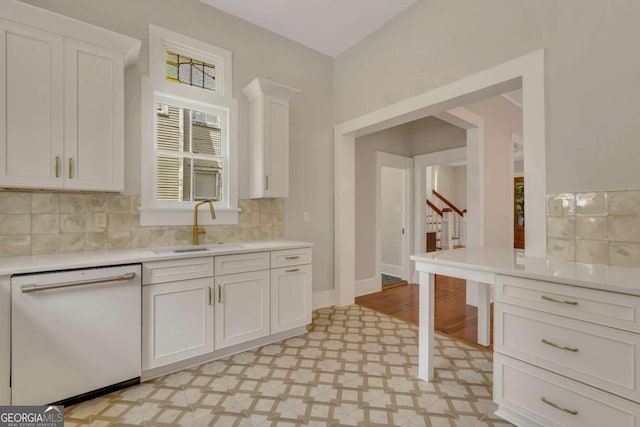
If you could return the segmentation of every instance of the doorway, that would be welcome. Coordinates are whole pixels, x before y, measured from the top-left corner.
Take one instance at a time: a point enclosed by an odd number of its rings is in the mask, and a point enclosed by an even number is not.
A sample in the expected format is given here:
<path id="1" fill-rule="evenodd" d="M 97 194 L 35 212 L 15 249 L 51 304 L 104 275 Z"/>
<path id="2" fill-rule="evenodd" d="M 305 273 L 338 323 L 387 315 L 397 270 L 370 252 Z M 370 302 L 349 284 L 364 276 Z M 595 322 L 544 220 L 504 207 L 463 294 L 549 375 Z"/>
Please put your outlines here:
<path id="1" fill-rule="evenodd" d="M 385 284 L 389 285 L 408 280 L 411 274 L 411 266 L 409 258 L 412 248 L 412 229 L 413 159 L 397 155 L 376 151 L 376 276 L 381 278 L 381 286 Z"/>
<path id="2" fill-rule="evenodd" d="M 335 225 L 334 229 L 335 243 L 335 300 L 338 305 L 348 305 L 353 303 L 355 294 L 355 237 L 353 232 L 355 223 L 354 206 L 354 166 L 355 138 L 431 115 L 449 111 L 454 107 L 523 87 L 523 105 L 524 139 L 537 142 L 525 145 L 525 179 L 529 183 L 526 195 L 527 224 L 527 256 L 546 257 L 546 221 L 545 130 L 544 51 L 540 50 L 467 77 L 447 85 L 404 100 L 336 126 L 335 131 Z M 475 245 L 483 245 L 483 230 L 479 231 Z M 485 154 L 480 151 L 478 158 L 483 159 Z"/>

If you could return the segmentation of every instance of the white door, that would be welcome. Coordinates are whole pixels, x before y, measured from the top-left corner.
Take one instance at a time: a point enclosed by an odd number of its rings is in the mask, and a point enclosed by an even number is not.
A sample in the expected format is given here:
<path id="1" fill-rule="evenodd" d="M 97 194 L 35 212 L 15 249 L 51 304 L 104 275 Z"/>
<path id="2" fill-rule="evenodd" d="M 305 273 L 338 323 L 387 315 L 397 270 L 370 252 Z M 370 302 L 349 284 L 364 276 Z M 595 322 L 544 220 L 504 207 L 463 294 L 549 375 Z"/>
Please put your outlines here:
<path id="1" fill-rule="evenodd" d="M 311 323 L 312 309 L 312 296 L 311 281 L 312 279 L 311 264 L 280 268 L 271 270 L 271 332 L 272 334 L 284 331 Z"/>
<path id="2" fill-rule="evenodd" d="M 147 286 L 143 286 L 143 370 L 147 370 L 212 352 L 214 348 L 213 331 L 213 278 L 195 279 Z"/>
<path id="3" fill-rule="evenodd" d="M 65 127 L 64 149 L 65 157 L 64 172 L 66 189 L 114 191 L 123 191 L 124 113 L 122 109 L 124 92 L 123 58 L 120 54 L 91 45 L 68 39 L 65 42 Z"/>
<path id="4" fill-rule="evenodd" d="M 59 188 L 63 185 L 62 171 L 63 152 L 63 39 L 58 36 L 0 19 L 0 101 L 0 171 L 0 186 Z"/>
<path id="5" fill-rule="evenodd" d="M 216 302 L 215 315 L 215 340 L 216 350 L 265 336 L 269 334 L 269 292 L 270 270 L 264 270 L 255 272 L 239 273 L 215 277 L 215 298 Z"/>

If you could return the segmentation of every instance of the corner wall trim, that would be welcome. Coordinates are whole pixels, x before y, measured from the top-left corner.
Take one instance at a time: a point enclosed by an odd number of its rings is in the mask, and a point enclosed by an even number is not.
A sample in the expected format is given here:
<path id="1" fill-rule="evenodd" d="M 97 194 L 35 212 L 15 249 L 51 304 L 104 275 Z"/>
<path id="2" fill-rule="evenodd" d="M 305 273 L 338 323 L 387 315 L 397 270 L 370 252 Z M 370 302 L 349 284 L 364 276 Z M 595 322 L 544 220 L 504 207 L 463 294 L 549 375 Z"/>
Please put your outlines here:
<path id="1" fill-rule="evenodd" d="M 314 292 L 312 296 L 312 309 L 314 310 L 330 306 L 335 305 L 335 289 L 330 289 L 332 290 L 327 290 L 318 292 Z"/>

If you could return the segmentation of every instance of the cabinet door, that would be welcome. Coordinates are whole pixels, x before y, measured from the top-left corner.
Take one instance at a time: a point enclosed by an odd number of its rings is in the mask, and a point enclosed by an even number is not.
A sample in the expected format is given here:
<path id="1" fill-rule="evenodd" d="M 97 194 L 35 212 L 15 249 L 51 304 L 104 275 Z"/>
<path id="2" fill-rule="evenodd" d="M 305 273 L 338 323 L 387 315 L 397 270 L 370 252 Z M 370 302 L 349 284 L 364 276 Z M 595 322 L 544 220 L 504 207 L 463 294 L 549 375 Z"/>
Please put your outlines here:
<path id="1" fill-rule="evenodd" d="M 265 96 L 265 122 L 264 155 L 265 187 L 264 196 L 272 198 L 281 198 L 288 197 L 289 187 L 289 102 Z"/>
<path id="2" fill-rule="evenodd" d="M 311 265 L 307 264 L 293 267 L 287 267 L 271 270 L 271 333 L 276 333 L 309 324 L 311 321 L 312 310 Z"/>
<path id="3" fill-rule="evenodd" d="M 177 282 L 152 285 L 143 287 L 143 357 L 142 370 L 147 370 L 214 351 L 213 334 L 213 307 L 212 294 L 213 278 L 202 278 Z"/>
<path id="4" fill-rule="evenodd" d="M 216 287 L 215 292 L 216 303 L 215 316 L 215 340 L 216 350 L 269 335 L 269 270 L 233 274 L 221 276 L 215 278 Z"/>
<path id="5" fill-rule="evenodd" d="M 123 58 L 120 54 L 78 41 L 67 39 L 65 43 L 65 78 L 64 109 L 65 113 L 64 126 L 65 131 L 64 144 L 65 161 L 64 166 L 65 188 L 83 190 L 122 191 L 124 176 L 124 115 L 123 108 L 124 85 Z"/>
<path id="6" fill-rule="evenodd" d="M 63 42 L 61 37 L 21 25 L 0 19 L 0 117 L 0 185 L 14 187 L 60 188 L 63 184 L 60 170 L 63 153 L 63 96 L 62 92 L 63 72 L 62 54 Z"/>

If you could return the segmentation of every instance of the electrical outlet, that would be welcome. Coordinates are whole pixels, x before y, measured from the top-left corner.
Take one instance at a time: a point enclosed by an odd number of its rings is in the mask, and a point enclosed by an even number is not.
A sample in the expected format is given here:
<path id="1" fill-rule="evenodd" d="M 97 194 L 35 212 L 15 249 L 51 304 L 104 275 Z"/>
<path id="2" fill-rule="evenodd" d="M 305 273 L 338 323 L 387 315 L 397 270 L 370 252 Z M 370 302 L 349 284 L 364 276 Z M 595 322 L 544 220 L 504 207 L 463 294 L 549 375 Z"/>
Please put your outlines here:
<path id="1" fill-rule="evenodd" d="M 303 220 L 305 223 L 309 223 L 310 221 L 310 216 L 309 212 L 304 212 L 303 215 Z"/>
<path id="2" fill-rule="evenodd" d="M 107 226 L 107 215 L 108 214 L 99 212 L 94 214 L 94 222 L 96 227 L 102 228 L 106 228 Z"/>

